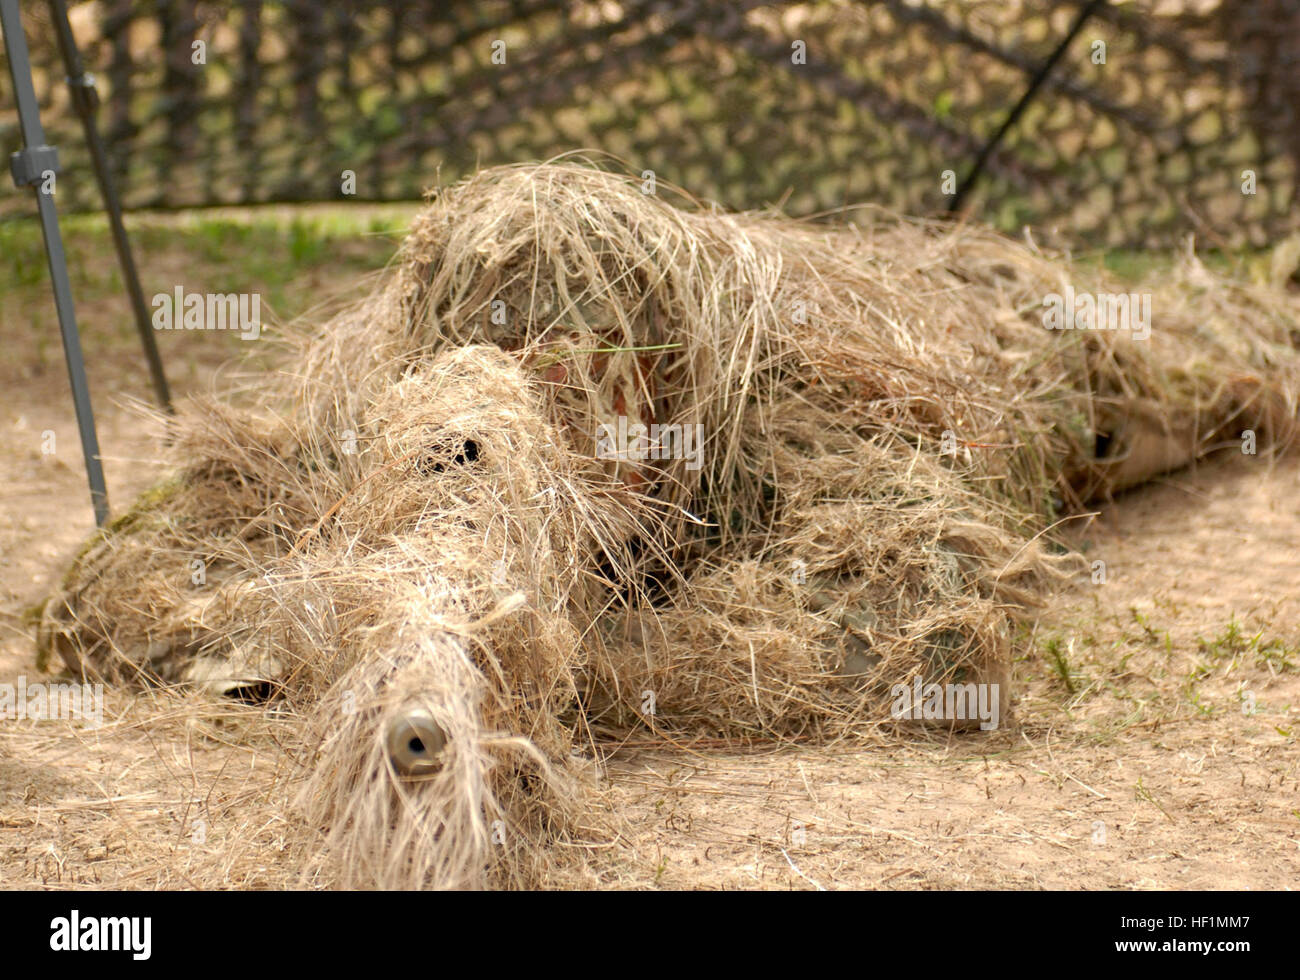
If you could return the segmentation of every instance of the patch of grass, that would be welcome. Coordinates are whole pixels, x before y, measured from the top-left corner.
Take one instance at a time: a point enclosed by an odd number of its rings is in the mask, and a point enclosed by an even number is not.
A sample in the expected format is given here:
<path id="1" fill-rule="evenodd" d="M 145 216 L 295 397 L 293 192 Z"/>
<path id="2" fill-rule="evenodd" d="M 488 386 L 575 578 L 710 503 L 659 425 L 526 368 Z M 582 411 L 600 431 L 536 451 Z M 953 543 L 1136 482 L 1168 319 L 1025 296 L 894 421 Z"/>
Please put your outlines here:
<path id="1" fill-rule="evenodd" d="M 1228 662 L 1229 669 L 1253 656 L 1254 665 L 1275 673 L 1296 670 L 1300 652 L 1294 647 L 1277 638 L 1264 639 L 1264 629 L 1251 635 L 1238 621 L 1234 615 L 1219 636 L 1209 640 L 1198 636 L 1197 642 L 1200 653 L 1214 663 Z"/>
<path id="2" fill-rule="evenodd" d="M 126 221 L 147 305 L 157 293 L 171 293 L 179 284 L 187 292 L 260 293 L 264 317 L 286 322 L 320 304 L 323 281 L 327 292 L 387 265 L 408 222 L 405 212 L 379 213 L 369 207 L 323 210 L 285 208 L 198 210 L 177 215 L 129 214 Z M 101 214 L 63 215 L 60 219 L 78 324 L 85 347 L 99 358 L 109 352 L 135 359 L 139 344 L 106 218 Z M 0 325 L 0 340 L 12 342 L 39 363 L 52 368 L 61 355 L 58 343 L 48 344 L 49 335 L 57 335 L 41 228 L 33 218 L 0 222 L 0 297 L 4 298 L 5 323 Z M 230 352 L 228 338 L 160 337 L 165 361 L 175 375 L 188 354 L 176 349 L 187 344 L 196 349 Z"/>
<path id="3" fill-rule="evenodd" d="M 1121 736 L 1130 731 L 1132 727 L 1149 720 L 1148 706 L 1142 702 L 1133 702 L 1133 707 L 1122 717 L 1109 717 L 1096 720 L 1092 725 L 1093 730 L 1087 737 L 1088 743 L 1094 746 L 1112 744 Z"/>
<path id="4" fill-rule="evenodd" d="M 1256 647 L 1257 663 L 1273 672 L 1295 671 L 1297 667 L 1297 660 L 1300 656 L 1300 652 L 1279 640 L 1275 639 Z"/>
<path id="5" fill-rule="evenodd" d="M 1187 695 L 1187 700 L 1197 712 L 1200 716 L 1211 717 L 1219 710 L 1214 705 L 1207 702 L 1202 701 L 1199 693 L 1192 688 L 1193 681 L 1189 680 Z"/>
<path id="6" fill-rule="evenodd" d="M 41 283 L 48 278 L 43 242 L 39 229 L 34 220 L 30 223 L 6 222 L 0 224 L 0 286 L 7 290 Z"/>
<path id="7" fill-rule="evenodd" d="M 1133 619 L 1142 630 L 1142 641 L 1152 646 L 1163 646 L 1167 655 L 1172 653 L 1172 640 L 1167 629 L 1162 634 L 1153 627 L 1147 617 L 1142 614 L 1136 607 L 1130 607 L 1130 613 Z"/>
<path id="8" fill-rule="evenodd" d="M 1074 695 L 1077 691 L 1076 685 L 1066 652 L 1059 637 L 1050 637 L 1044 643 L 1043 649 L 1049 664 L 1070 695 Z"/>
<path id="9" fill-rule="evenodd" d="M 1168 819 L 1172 822 L 1175 820 L 1155 798 L 1150 791 L 1144 786 L 1140 776 L 1135 787 L 1135 798 L 1139 800 L 1147 802 L 1154 806 Z"/>
<path id="10" fill-rule="evenodd" d="M 1111 248 L 1103 251 L 1084 253 L 1075 257 L 1080 265 L 1106 271 L 1124 282 L 1137 284 L 1169 271 L 1178 257 L 1171 252 L 1120 248 Z M 1209 270 L 1222 274 L 1228 274 L 1240 269 L 1242 265 L 1267 254 L 1257 250 L 1225 253 L 1217 249 L 1198 249 L 1197 257 Z"/>

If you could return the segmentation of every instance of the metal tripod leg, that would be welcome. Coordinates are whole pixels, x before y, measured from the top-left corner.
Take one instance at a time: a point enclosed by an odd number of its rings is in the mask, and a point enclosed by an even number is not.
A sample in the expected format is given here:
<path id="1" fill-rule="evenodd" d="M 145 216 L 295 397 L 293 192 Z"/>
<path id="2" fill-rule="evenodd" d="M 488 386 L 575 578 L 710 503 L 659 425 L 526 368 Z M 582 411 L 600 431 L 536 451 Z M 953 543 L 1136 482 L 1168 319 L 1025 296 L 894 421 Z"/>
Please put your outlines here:
<path id="1" fill-rule="evenodd" d="M 49 267 L 96 522 L 102 528 L 108 517 L 107 494 L 75 316 L 62 241 L 49 182 L 58 171 L 57 152 L 46 144 L 31 76 L 30 63 L 17 0 L 0 0 L 0 18 L 20 123 L 24 148 L 11 156 L 11 169 L 16 186 L 33 186 L 44 238 Z"/>
<path id="2" fill-rule="evenodd" d="M 124 281 L 128 291 L 157 400 L 168 412 L 172 410 L 169 391 L 136 267 L 122 219 L 122 211 L 95 118 L 98 99 L 93 76 L 85 70 L 72 33 L 64 0 L 49 0 L 49 7 L 67 77 L 73 104 L 80 118 L 99 187 L 105 206 Z"/>

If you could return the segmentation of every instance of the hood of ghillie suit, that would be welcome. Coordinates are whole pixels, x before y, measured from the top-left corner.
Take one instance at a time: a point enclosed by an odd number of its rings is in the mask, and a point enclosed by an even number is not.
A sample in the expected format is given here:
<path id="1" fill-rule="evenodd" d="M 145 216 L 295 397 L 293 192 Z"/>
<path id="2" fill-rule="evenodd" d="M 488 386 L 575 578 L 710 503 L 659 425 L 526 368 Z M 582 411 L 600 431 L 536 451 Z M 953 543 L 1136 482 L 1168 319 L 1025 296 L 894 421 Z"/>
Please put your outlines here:
<path id="1" fill-rule="evenodd" d="M 1250 339 L 1206 339 L 1204 301 L 1172 291 L 1163 307 L 1171 325 L 1140 346 L 1124 335 L 1044 331 L 1040 301 L 1065 283 L 1064 266 L 991 234 L 882 219 L 860 228 L 834 229 L 763 217 L 688 212 L 641 193 L 639 183 L 575 165 L 493 169 L 441 193 L 418 218 L 381 288 L 325 323 L 294 334 L 281 370 L 248 395 L 197 402 L 173 425 L 176 472 L 88 544 L 47 608 L 39 644 L 74 669 L 129 683 L 190 683 L 218 695 L 270 698 L 301 715 L 314 752 L 297 798 L 301 818 L 320 830 L 317 870 L 344 884 L 429 885 L 525 882 L 546 842 L 574 831 L 593 742 L 639 730 L 665 735 L 868 736 L 895 727 L 891 690 L 921 680 L 999 684 L 1004 719 L 1013 623 L 1044 596 L 1070 559 L 1050 557 L 1042 534 L 1060 509 L 1142 477 L 1122 449 L 1161 436 L 1160 468 L 1185 462 L 1222 432 L 1253 422 L 1265 438 L 1289 438 L 1296 411 L 1290 313 L 1262 307 Z M 1197 359 L 1240 367 L 1227 384 L 1198 380 Z M 394 751 L 429 755 L 403 772 Z M 1114 451 L 1097 459 L 1100 433 Z"/>

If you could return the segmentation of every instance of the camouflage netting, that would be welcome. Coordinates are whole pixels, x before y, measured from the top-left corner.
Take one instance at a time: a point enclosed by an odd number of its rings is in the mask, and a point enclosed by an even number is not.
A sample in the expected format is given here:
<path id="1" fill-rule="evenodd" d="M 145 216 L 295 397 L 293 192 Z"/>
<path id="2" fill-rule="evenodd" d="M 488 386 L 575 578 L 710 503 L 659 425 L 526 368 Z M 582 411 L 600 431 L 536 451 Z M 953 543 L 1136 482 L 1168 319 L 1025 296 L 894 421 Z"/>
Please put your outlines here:
<path id="1" fill-rule="evenodd" d="M 449 181 L 487 165 L 543 159 L 578 148 L 599 149 L 734 210 L 774 206 L 799 216 L 869 200 L 913 215 L 937 212 L 1072 24 L 1083 4 L 1028 0 L 760 3 L 755 0 L 497 0 L 445 3 L 100 0 L 73 5 L 75 27 L 104 99 L 101 120 L 129 207 L 177 207 L 223 203 L 417 198 L 432 173 Z M 990 162 L 973 204 L 978 218 L 1010 232 L 1031 224 L 1041 240 L 1094 245 L 1171 245 L 1189 231 L 1209 243 L 1264 245 L 1296 229 L 1300 118 L 1300 2 L 1293 0 L 1138 1 L 1106 5 L 1091 18 Z M 58 193 L 65 208 L 100 207 L 42 5 L 29 5 L 28 26 L 47 125 L 66 162 Z M 0 201 L 0 213 L 27 214 L 31 202 L 16 192 Z M 16 150 L 16 124 L 0 126 L 0 150 Z M 355 174 L 355 195 L 344 194 L 344 171 Z"/>

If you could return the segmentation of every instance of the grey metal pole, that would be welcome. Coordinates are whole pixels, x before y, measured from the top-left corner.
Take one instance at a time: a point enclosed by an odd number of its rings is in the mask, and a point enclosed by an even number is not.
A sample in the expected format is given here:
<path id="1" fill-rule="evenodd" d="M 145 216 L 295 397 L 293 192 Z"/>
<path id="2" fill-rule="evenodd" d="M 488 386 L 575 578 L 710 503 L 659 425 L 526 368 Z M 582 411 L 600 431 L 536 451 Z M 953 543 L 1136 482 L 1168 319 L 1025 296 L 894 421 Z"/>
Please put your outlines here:
<path id="1" fill-rule="evenodd" d="M 30 63 L 17 0 L 0 0 L 0 27 L 3 31 L 24 148 L 11 156 L 11 170 L 16 186 L 34 188 L 45 245 L 92 501 L 96 523 L 102 527 L 108 519 L 108 500 L 74 310 L 64 251 L 53 196 L 44 186 L 59 170 L 56 150 L 46 144 L 31 76 Z"/>
<path id="2" fill-rule="evenodd" d="M 1035 74 L 1025 92 L 993 136 L 981 149 L 968 174 L 951 197 L 947 210 L 953 213 L 958 212 L 983 171 L 991 155 L 1019 119 L 1051 72 L 1090 17 L 1105 4 L 1108 0 L 1091 0 L 1080 11 L 1066 35 Z"/>
<path id="3" fill-rule="evenodd" d="M 130 299 L 157 400 L 168 412 L 172 411 L 170 395 L 135 263 L 123 221 L 121 207 L 95 117 L 98 99 L 93 76 L 85 70 L 72 33 L 64 0 L 49 0 L 49 7 L 67 77 L 72 102 L 80 118 L 101 194 L 104 201 L 115 246 Z"/>

